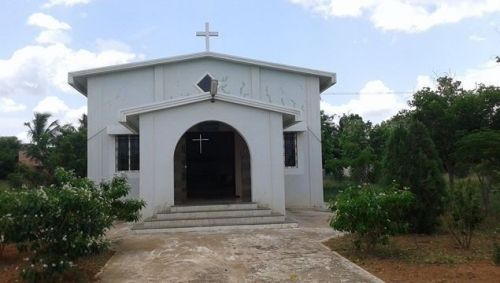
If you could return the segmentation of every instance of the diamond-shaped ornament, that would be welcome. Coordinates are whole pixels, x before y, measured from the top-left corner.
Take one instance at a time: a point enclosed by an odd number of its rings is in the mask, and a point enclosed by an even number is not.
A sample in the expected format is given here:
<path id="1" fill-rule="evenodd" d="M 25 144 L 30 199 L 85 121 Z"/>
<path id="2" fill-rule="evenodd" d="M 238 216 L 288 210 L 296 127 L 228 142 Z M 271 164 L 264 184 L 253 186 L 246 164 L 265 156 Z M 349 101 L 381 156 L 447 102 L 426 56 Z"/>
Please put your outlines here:
<path id="1" fill-rule="evenodd" d="M 197 84 L 197 86 L 205 92 L 209 92 L 211 88 L 211 85 L 212 79 L 207 73 Z"/>

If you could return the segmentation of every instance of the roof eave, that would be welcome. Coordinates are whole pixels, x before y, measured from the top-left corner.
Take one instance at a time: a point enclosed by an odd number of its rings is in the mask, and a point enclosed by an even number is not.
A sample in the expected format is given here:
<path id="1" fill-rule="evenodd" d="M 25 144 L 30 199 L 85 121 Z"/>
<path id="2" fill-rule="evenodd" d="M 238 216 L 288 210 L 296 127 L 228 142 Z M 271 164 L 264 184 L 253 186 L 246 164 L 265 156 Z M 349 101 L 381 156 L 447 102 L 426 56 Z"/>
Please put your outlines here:
<path id="1" fill-rule="evenodd" d="M 79 78 L 74 76 L 74 73 L 70 72 L 69 74 L 68 72 L 68 84 L 72 86 L 74 88 L 79 92 L 85 96 L 87 96 L 87 79 L 85 78 L 83 83 Z"/>
<path id="2" fill-rule="evenodd" d="M 327 77 L 323 80 L 322 81 L 320 77 L 320 93 L 324 92 L 326 90 L 332 86 L 336 84 L 337 80 L 336 75 L 334 72 L 330 77 Z"/>
<path id="3" fill-rule="evenodd" d="M 206 58 L 210 58 L 237 63 L 257 66 L 265 68 L 320 77 L 319 78 L 324 83 L 320 83 L 320 88 L 321 92 L 336 83 L 336 74 L 334 73 L 299 67 L 262 61 L 225 54 L 210 52 L 199 52 L 201 53 L 196 53 L 171 57 L 117 65 L 103 67 L 71 72 L 68 75 L 68 83 L 85 96 L 87 95 L 87 86 L 86 81 L 89 76 L 122 71 L 138 68 L 149 67 L 162 64 L 175 63 L 190 60 Z"/>

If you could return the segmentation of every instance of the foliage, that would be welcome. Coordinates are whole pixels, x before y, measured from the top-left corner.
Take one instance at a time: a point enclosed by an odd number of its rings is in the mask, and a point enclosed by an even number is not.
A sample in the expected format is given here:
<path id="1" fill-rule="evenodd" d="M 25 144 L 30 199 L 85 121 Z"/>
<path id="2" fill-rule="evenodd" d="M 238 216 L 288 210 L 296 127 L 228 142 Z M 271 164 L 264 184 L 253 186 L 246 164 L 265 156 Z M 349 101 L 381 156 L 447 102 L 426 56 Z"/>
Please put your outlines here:
<path id="1" fill-rule="evenodd" d="M 343 167 L 350 169 L 350 176 L 351 180 L 360 183 L 372 181 L 372 166 L 375 156 L 369 142 L 369 134 L 371 127 L 371 122 L 364 122 L 362 118 L 358 115 L 351 114 L 349 115 L 343 115 L 339 121 L 339 132 L 338 137 Z"/>
<path id="2" fill-rule="evenodd" d="M 334 176 L 338 179 L 342 179 L 342 166 L 340 160 L 340 154 L 338 142 L 338 127 L 334 121 L 334 116 L 330 116 L 324 113 L 324 111 L 320 111 L 321 125 L 322 151 L 322 163 L 326 174 L 330 174 Z"/>
<path id="3" fill-rule="evenodd" d="M 369 138 L 370 136 L 369 142 L 374 154 L 373 162 L 372 177 L 372 181 L 376 182 L 380 182 L 382 178 L 383 166 L 383 158 L 385 154 L 388 140 L 395 123 L 390 122 L 383 122 L 380 124 L 373 127 L 370 131 Z"/>
<path id="4" fill-rule="evenodd" d="M 40 113 L 34 112 L 34 118 L 30 121 L 23 124 L 28 128 L 28 136 L 31 140 L 31 144 L 27 147 L 27 153 L 29 157 L 37 160 L 43 164 L 45 163 L 45 161 L 49 154 L 50 147 L 52 140 L 56 135 L 59 129 L 59 125 L 57 120 L 49 123 L 49 120 L 52 114 L 46 113 Z"/>
<path id="5" fill-rule="evenodd" d="M 487 213 L 490 209 L 490 202 L 491 194 L 495 189 L 499 189 L 500 179 L 500 131 L 496 130 L 485 130 L 472 133 L 463 137 L 457 143 L 457 150 L 455 154 L 460 161 L 469 167 L 469 173 L 475 174 L 480 183 L 481 191 L 481 195 L 483 206 Z"/>
<path id="6" fill-rule="evenodd" d="M 446 218 L 446 224 L 448 229 L 453 236 L 460 247 L 467 249 L 470 247 L 471 241 L 474 231 L 483 218 L 479 197 L 479 188 L 478 184 L 470 180 L 467 180 L 456 183 L 452 189 L 449 198 L 449 205 L 448 210 L 449 214 Z"/>
<path id="7" fill-rule="evenodd" d="M 438 86 L 436 90 L 425 88 L 417 92 L 409 103 L 414 109 L 411 113 L 413 117 L 420 121 L 429 129 L 430 135 L 434 143 L 448 175 L 451 184 L 453 184 L 457 162 L 460 163 L 460 159 L 457 159 L 455 153 L 457 141 L 464 136 L 475 131 L 492 129 L 495 130 L 500 130 L 500 110 L 498 106 L 500 103 L 500 88 L 492 86 L 479 85 L 477 89 L 470 91 L 465 91 L 462 87 L 460 81 L 456 81 L 449 77 L 442 77 L 437 79 Z"/>
<path id="8" fill-rule="evenodd" d="M 130 222 L 134 222 L 139 220 L 140 216 L 140 211 L 145 205 L 144 201 L 135 199 L 124 199 L 130 191 L 130 186 L 129 186 L 125 177 L 115 177 L 109 182 L 103 182 L 99 185 L 105 198 L 112 200 L 111 203 L 111 212 L 118 220 L 122 220 Z"/>
<path id="9" fill-rule="evenodd" d="M 31 140 L 29 145 L 27 145 L 27 156 L 38 161 L 40 165 L 36 168 L 32 169 L 20 167 L 13 171 L 9 178 L 11 183 L 16 186 L 25 185 L 31 187 L 39 185 L 47 185 L 52 183 L 55 169 L 61 167 L 67 170 L 71 170 L 75 172 L 77 176 L 82 177 L 86 176 L 87 164 L 87 116 L 83 114 L 76 128 L 70 124 L 60 126 L 57 120 L 49 122 L 51 115 L 47 113 L 35 113 L 32 121 L 24 123 L 28 130 L 28 135 Z"/>
<path id="10" fill-rule="evenodd" d="M 16 137 L 0 137 L 0 179 L 5 179 L 9 173 L 13 172 L 17 163 L 18 157 L 18 153 L 21 147 L 20 142 Z"/>
<path id="11" fill-rule="evenodd" d="M 8 175 L 7 177 L 10 187 L 17 188 L 24 186 L 31 187 L 35 187 L 48 184 L 51 182 L 52 178 L 46 171 L 33 169 L 21 164 L 18 164 L 13 172 Z"/>
<path id="12" fill-rule="evenodd" d="M 47 159 L 48 167 L 51 168 L 62 167 L 68 170 L 73 170 L 78 177 L 86 177 L 87 165 L 87 127 L 81 126 L 77 129 L 69 124 L 64 126 L 60 127 L 58 134 L 52 139 L 51 145 L 52 147 Z"/>
<path id="13" fill-rule="evenodd" d="M 340 181 L 335 178 L 332 176 L 326 176 L 323 181 L 324 197 L 325 202 L 328 202 L 336 197 L 340 191 L 347 187 L 355 184 L 347 180 L 344 180 Z"/>
<path id="14" fill-rule="evenodd" d="M 9 200 L 0 202 L 2 237 L 5 242 L 16 243 L 19 249 L 30 251 L 31 256 L 22 273 L 25 279 L 32 282 L 52 278 L 72 266 L 72 261 L 79 257 L 99 252 L 108 247 L 103 234 L 111 227 L 114 220 L 120 217 L 135 220 L 139 217 L 138 210 L 145 206 L 143 201 L 134 201 L 132 205 L 127 205 L 128 201 L 120 199 L 128 193 L 129 188 L 123 178 L 117 178 L 108 183 L 97 186 L 91 181 L 85 178 L 78 178 L 72 172 L 57 168 L 55 172 L 55 184 L 37 189 L 29 189 L 25 188 L 0 192 L 0 200 Z"/>
<path id="15" fill-rule="evenodd" d="M 428 233 L 433 232 L 439 223 L 439 217 L 443 211 L 444 207 L 445 193 L 445 183 L 441 172 L 439 159 L 433 143 L 424 125 L 416 120 L 410 120 L 407 125 L 401 124 L 394 129 L 388 141 L 386 155 L 384 161 L 384 174 L 386 177 L 386 183 L 396 182 L 406 187 L 409 187 L 414 194 L 416 199 L 407 215 L 412 231 L 420 233 Z"/>
<path id="16" fill-rule="evenodd" d="M 334 229 L 354 233 L 356 237 L 355 244 L 357 248 L 361 248 L 363 242 L 368 249 L 372 249 L 375 245 L 380 243 L 384 244 L 387 243 L 388 236 L 406 231 L 408 226 L 406 221 L 403 216 L 405 211 L 409 208 L 414 198 L 412 193 L 407 188 L 400 190 L 393 184 L 387 188 L 381 189 L 371 186 L 349 186 L 344 191 L 340 192 L 336 199 L 330 201 L 330 207 L 336 216 L 331 220 L 330 224 Z"/>

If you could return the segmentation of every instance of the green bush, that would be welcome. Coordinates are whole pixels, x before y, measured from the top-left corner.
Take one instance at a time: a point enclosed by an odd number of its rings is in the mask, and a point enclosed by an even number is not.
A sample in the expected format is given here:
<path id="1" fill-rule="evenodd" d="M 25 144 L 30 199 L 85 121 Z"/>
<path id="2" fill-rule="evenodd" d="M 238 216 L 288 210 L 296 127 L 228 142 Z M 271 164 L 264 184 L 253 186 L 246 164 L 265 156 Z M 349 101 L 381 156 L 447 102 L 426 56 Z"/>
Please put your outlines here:
<path id="1" fill-rule="evenodd" d="M 483 220 L 483 214 L 479 194 L 480 189 L 478 184 L 470 180 L 457 182 L 449 194 L 449 209 L 448 207 L 449 214 L 445 219 L 446 226 L 455 239 L 458 245 L 463 248 L 469 248 L 470 246 L 473 233 L 478 224 Z"/>
<path id="2" fill-rule="evenodd" d="M 47 184 L 51 181 L 52 177 L 45 171 L 41 169 L 33 169 L 28 167 L 24 165 L 18 164 L 15 169 L 12 173 L 8 174 L 7 179 L 10 187 L 17 188 L 24 186 L 35 188 L 36 187 Z"/>
<path id="3" fill-rule="evenodd" d="M 329 201 L 334 198 L 335 198 L 339 191 L 342 187 L 342 181 L 338 181 L 334 180 L 332 176 L 328 176 L 323 179 L 323 183 L 324 201 L 328 202 Z"/>
<path id="4" fill-rule="evenodd" d="M 105 233 L 112 225 L 113 221 L 119 217 L 133 220 L 137 220 L 139 216 L 139 211 L 145 204 L 141 201 L 134 201 L 132 206 L 127 205 L 128 201 L 122 199 L 130 189 L 123 178 L 115 178 L 111 182 L 102 184 L 98 186 L 86 178 L 78 178 L 71 172 L 56 168 L 55 177 L 55 184 L 37 189 L 22 189 L 0 192 L 0 200 L 10 200 L 8 203 L 0 201 L 0 211 L 3 215 L 0 221 L 4 242 L 16 243 L 19 249 L 28 251 L 32 254 L 22 272 L 23 277 L 27 280 L 33 282 L 43 279 L 51 279 L 72 266 L 72 261 L 79 257 L 99 252 L 107 248 Z"/>
<path id="5" fill-rule="evenodd" d="M 387 243 L 388 236 L 403 232 L 408 229 L 408 224 L 404 217 L 405 212 L 409 209 L 414 198 L 413 194 L 408 189 L 398 190 L 395 184 L 387 188 L 382 189 L 367 185 L 358 187 L 350 186 L 343 191 L 339 193 L 335 200 L 330 201 L 330 207 L 335 215 L 330 224 L 334 229 L 349 232 L 355 235 L 355 245 L 359 249 L 364 242 L 367 248 L 371 249 L 377 244 L 383 244 Z"/>

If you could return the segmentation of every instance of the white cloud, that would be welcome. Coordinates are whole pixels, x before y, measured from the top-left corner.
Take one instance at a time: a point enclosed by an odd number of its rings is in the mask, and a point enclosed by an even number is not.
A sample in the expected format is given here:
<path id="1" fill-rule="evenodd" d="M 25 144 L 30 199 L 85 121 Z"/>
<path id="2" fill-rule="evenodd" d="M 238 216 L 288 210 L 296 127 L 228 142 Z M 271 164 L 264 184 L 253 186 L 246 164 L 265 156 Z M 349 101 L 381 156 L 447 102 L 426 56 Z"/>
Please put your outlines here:
<path id="1" fill-rule="evenodd" d="M 72 29 L 70 25 L 64 22 L 60 21 L 49 15 L 42 13 L 34 13 L 28 18 L 27 23 L 27 24 L 45 29 L 52 30 L 67 30 Z"/>
<path id="2" fill-rule="evenodd" d="M 378 123 L 393 116 L 400 110 L 407 106 L 405 98 L 397 95 L 380 80 L 374 80 L 366 83 L 364 87 L 360 91 L 359 96 L 341 105 L 334 105 L 322 100 L 320 103 L 320 108 L 330 115 L 336 114 L 338 115 L 352 113 L 361 115 L 364 119 L 369 120 L 375 123 Z"/>
<path id="3" fill-rule="evenodd" d="M 40 44 L 55 44 L 60 43 L 67 44 L 71 41 L 69 36 L 66 32 L 59 30 L 45 30 L 40 32 L 36 39 L 36 42 Z"/>
<path id="4" fill-rule="evenodd" d="M 435 80 L 433 80 L 430 76 L 426 75 L 419 75 L 418 77 L 417 75 L 417 80 L 416 91 L 420 90 L 425 87 L 427 87 L 433 89 L 435 88 Z"/>
<path id="5" fill-rule="evenodd" d="M 91 1 L 89 0 L 50 0 L 48 1 L 41 6 L 44 8 L 49 8 L 55 6 L 74 6 L 80 4 L 87 4 Z"/>
<path id="6" fill-rule="evenodd" d="M 35 43 L 17 49 L 8 58 L 0 58 L 0 102 L 1 112 L 11 111 L 21 111 L 21 107 L 25 107 L 23 104 L 12 102 L 10 97 L 30 99 L 31 94 L 42 98 L 48 95 L 52 95 L 43 99 L 34 109 L 56 113 L 55 117 L 63 123 L 74 123 L 86 110 L 86 106 L 71 108 L 53 94 L 56 94 L 64 98 L 66 93 L 77 93 L 67 83 L 67 72 L 90 68 L 125 63 L 144 57 L 134 53 L 125 45 L 117 41 L 105 40 L 96 43 L 96 50 L 75 49 L 68 46 L 70 26 L 53 18 L 41 17 L 32 15 L 28 21 L 32 25 L 43 29 L 36 39 Z M 7 117 L 13 114 L 0 115 L 0 135 L 14 135 L 23 132 L 23 122 L 31 119 L 20 113 L 13 117 Z M 6 121 L 11 118 L 18 118 L 19 122 L 11 123 Z"/>
<path id="7" fill-rule="evenodd" d="M 27 131 L 23 131 L 25 132 L 21 132 L 16 135 L 15 136 L 23 143 L 29 143 L 30 141 L 29 137 L 28 136 Z"/>
<path id="8" fill-rule="evenodd" d="M 62 124 L 71 123 L 75 124 L 82 115 L 82 114 L 87 113 L 87 106 L 83 106 L 76 108 L 70 108 L 63 100 L 56 96 L 48 96 L 40 101 L 33 109 L 33 112 L 45 113 L 49 113 L 53 115 L 53 118 L 58 120 Z"/>
<path id="9" fill-rule="evenodd" d="M 409 32 L 421 32 L 438 25 L 458 22 L 466 18 L 481 16 L 485 14 L 500 11 L 500 1 L 496 0 L 441 0 L 437 1 L 433 0 L 354 0 L 350 1 L 344 0 L 288 0 L 325 17 L 357 17 L 367 14 L 376 28 L 383 30 Z"/>
<path id="10" fill-rule="evenodd" d="M 478 35 L 471 35 L 470 37 L 469 35 L 469 40 L 474 41 L 482 41 L 486 40 L 485 38 Z"/>
<path id="11" fill-rule="evenodd" d="M 65 102 L 60 99 L 56 96 L 48 96 L 42 100 L 34 107 L 33 111 L 43 113 L 58 114 L 64 112 L 68 112 L 69 108 L 65 103 Z"/>
<path id="12" fill-rule="evenodd" d="M 67 72 L 83 69 L 102 66 L 129 62 L 137 57 L 134 53 L 118 51 L 111 49 L 94 52 L 83 49 L 75 50 L 70 48 L 63 44 L 52 44 L 47 46 L 35 45 L 30 45 L 17 50 L 14 53 L 11 57 L 5 60 L 0 60 L 0 96 L 20 94 L 30 94 L 43 95 L 49 93 L 52 88 L 66 92 L 73 91 L 67 83 Z"/>
<path id="13" fill-rule="evenodd" d="M 492 85 L 500 87 L 500 65 L 494 59 L 482 64 L 475 68 L 468 69 L 461 75 L 456 78 L 462 82 L 462 84 L 465 89 L 473 89 L 479 84 Z"/>
<path id="14" fill-rule="evenodd" d="M 67 31 L 71 29 L 70 25 L 64 22 L 60 21 L 49 15 L 41 13 L 34 13 L 27 19 L 27 24 L 41 28 L 42 30 L 36 38 L 36 42 L 40 44 L 55 44 L 59 43 L 68 44 L 70 41 L 70 37 L 67 32 Z"/>
<path id="15" fill-rule="evenodd" d="M 17 112 L 22 111 L 26 109 L 26 106 L 23 104 L 17 103 L 13 100 L 9 98 L 4 97 L 0 97 L 0 113 L 6 113 Z"/>

